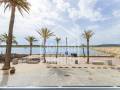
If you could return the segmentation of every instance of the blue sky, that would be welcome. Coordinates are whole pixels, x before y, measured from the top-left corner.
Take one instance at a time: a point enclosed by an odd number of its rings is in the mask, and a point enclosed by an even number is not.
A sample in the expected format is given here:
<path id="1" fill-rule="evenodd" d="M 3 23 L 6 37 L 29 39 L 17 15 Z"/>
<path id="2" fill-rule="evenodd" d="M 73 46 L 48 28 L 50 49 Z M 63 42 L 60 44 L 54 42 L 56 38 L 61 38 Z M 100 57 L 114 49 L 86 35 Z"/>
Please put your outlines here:
<path id="1" fill-rule="evenodd" d="M 31 7 L 30 14 L 24 13 L 24 17 L 21 16 L 17 10 L 16 15 L 16 16 L 14 28 L 14 35 L 15 35 L 17 39 L 19 44 L 29 44 L 25 41 L 24 37 L 31 35 L 35 36 L 39 41 L 34 44 L 41 44 L 42 42 L 42 38 L 38 35 L 36 31 L 43 27 L 48 27 L 48 29 L 52 31 L 57 36 L 61 38 L 61 44 L 64 45 L 65 43 L 65 37 L 68 37 L 68 43 L 71 45 L 79 45 L 86 42 L 85 41 L 81 36 L 84 30 L 84 29 L 89 30 L 93 30 L 94 34 L 93 38 L 91 40 L 91 44 L 120 44 L 120 0 L 28 0 L 28 2 L 30 2 L 32 6 Z M 4 10 L 2 5 L 0 8 L 0 34 L 2 34 L 8 31 L 10 12 L 9 10 L 4 13 Z M 51 37 L 48 41 L 48 43 L 46 44 L 53 45 L 55 44 L 55 37 Z"/>

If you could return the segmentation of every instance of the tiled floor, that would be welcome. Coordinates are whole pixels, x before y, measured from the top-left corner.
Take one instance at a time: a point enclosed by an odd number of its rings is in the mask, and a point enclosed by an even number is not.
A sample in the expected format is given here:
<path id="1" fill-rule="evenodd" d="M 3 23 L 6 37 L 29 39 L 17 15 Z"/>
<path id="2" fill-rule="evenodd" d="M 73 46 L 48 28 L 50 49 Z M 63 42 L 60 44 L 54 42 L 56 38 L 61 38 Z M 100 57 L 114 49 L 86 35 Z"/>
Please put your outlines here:
<path id="1" fill-rule="evenodd" d="M 15 66 L 16 70 L 16 73 L 13 75 L 8 74 L 8 71 L 4 71 L 0 70 L 0 86 L 17 87 L 32 87 L 49 86 L 120 86 L 120 70 L 115 69 L 111 69 L 109 66 L 107 69 L 102 68 L 100 69 L 96 67 L 98 66 L 92 65 L 84 65 L 86 64 L 74 66 L 75 67 L 82 67 L 80 68 L 73 68 L 68 65 L 65 66 L 69 68 L 58 68 L 57 66 L 59 65 L 55 65 L 53 66 L 57 68 L 52 68 L 53 64 L 52 66 L 47 64 L 40 63 L 38 64 L 19 64 Z M 47 66 L 50 66 L 50 68 L 47 68 Z M 96 68 L 91 68 L 91 67 L 95 67 Z M 83 68 L 86 67 L 88 68 Z"/>

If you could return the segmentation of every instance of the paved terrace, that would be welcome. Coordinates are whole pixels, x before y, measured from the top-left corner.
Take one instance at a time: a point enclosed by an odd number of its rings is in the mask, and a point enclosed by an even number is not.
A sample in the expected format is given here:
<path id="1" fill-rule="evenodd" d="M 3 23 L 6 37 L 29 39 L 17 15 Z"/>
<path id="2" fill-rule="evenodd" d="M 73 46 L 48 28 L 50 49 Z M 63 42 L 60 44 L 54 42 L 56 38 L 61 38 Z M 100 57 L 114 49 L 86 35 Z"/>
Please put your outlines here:
<path id="1" fill-rule="evenodd" d="M 62 63 L 56 64 L 46 64 L 42 63 L 36 64 L 31 64 L 22 63 L 15 65 L 16 71 L 16 73 L 12 75 L 10 75 L 8 71 L 4 71 L 0 70 L 0 86 L 5 87 L 33 87 L 50 86 L 120 86 L 120 65 L 115 66 L 101 65 L 91 65 L 93 64 L 88 65 L 84 63 L 76 65 L 74 64 L 60 64 Z M 1 67 L 2 67 L 2 63 L 0 66 Z"/>

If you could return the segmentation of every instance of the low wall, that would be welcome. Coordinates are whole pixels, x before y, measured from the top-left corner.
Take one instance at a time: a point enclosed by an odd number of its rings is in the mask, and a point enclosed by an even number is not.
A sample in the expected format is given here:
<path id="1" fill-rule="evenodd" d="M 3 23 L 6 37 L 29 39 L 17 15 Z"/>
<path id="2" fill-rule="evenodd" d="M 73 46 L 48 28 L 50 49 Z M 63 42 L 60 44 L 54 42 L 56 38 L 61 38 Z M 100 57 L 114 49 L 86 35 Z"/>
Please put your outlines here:
<path id="1" fill-rule="evenodd" d="M 28 56 L 27 54 L 12 54 L 11 58 L 13 59 L 14 58 L 20 58 Z M 0 56 L 0 63 L 4 62 L 5 60 L 5 55 L 3 54 L 1 55 Z"/>

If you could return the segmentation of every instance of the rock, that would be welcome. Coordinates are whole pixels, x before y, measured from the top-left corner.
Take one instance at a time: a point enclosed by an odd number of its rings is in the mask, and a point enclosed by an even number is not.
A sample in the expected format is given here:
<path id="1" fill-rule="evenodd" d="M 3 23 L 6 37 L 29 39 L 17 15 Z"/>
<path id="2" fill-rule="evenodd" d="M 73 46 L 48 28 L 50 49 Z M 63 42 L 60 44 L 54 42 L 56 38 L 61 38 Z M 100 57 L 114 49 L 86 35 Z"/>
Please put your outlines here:
<path id="1" fill-rule="evenodd" d="M 18 64 L 18 59 L 16 58 L 12 60 L 12 64 L 14 65 Z"/>
<path id="2" fill-rule="evenodd" d="M 15 72 L 15 67 L 11 67 L 10 72 L 10 74 L 14 74 Z"/>
<path id="3" fill-rule="evenodd" d="M 78 64 L 78 60 L 75 60 L 75 64 Z"/>

